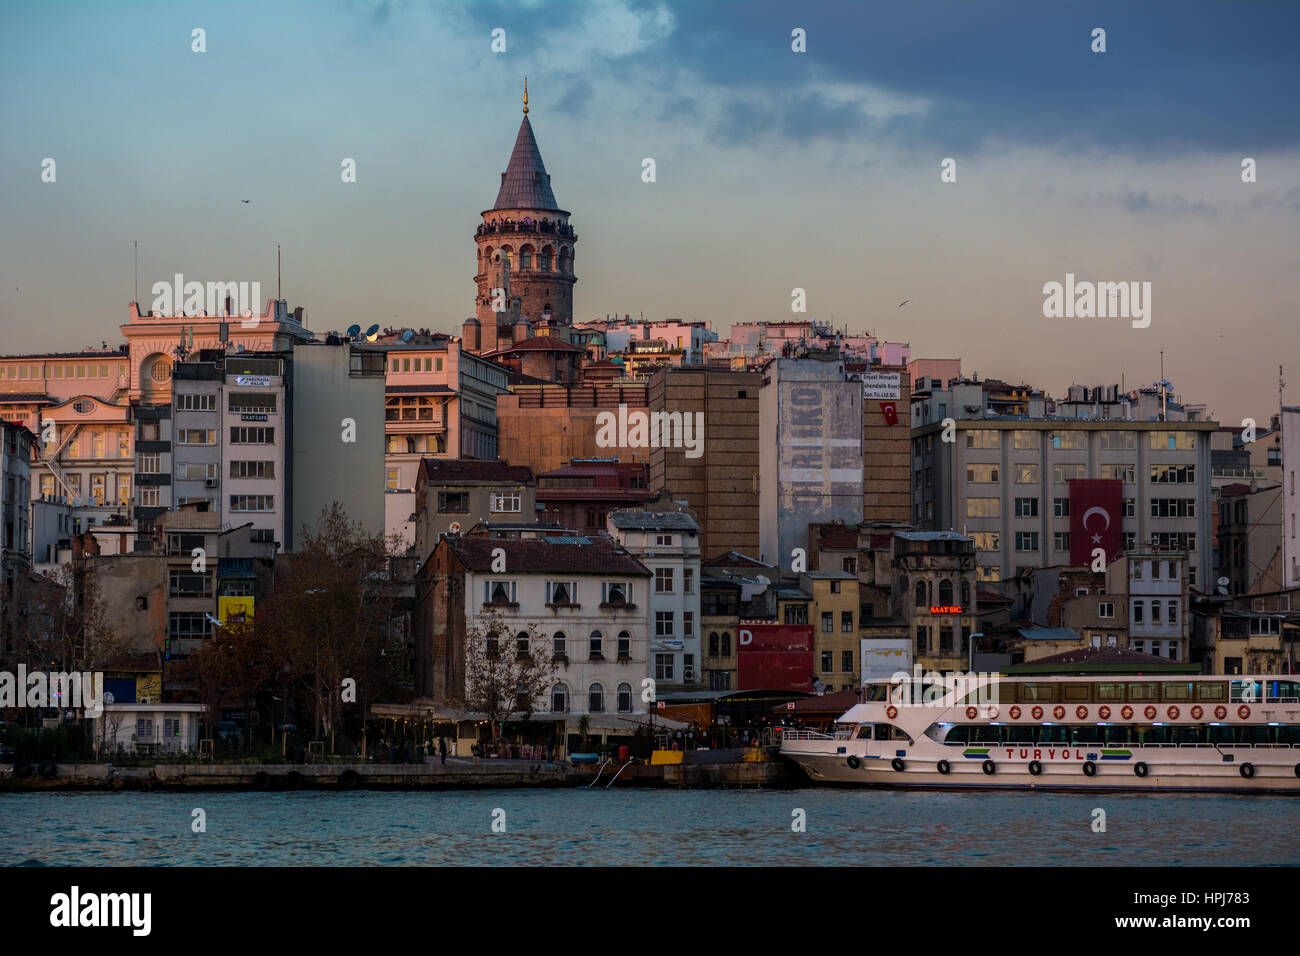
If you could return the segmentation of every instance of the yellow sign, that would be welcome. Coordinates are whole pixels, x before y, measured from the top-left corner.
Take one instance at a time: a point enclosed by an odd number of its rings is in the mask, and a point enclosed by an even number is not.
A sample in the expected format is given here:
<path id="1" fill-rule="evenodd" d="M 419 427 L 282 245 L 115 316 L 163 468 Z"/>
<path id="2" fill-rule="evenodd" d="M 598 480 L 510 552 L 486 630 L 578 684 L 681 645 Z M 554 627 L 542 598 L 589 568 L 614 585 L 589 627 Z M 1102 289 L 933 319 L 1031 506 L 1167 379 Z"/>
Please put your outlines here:
<path id="1" fill-rule="evenodd" d="M 250 596 L 219 596 L 218 601 L 218 618 L 224 623 L 238 623 L 251 622 L 254 617 L 254 598 Z"/>

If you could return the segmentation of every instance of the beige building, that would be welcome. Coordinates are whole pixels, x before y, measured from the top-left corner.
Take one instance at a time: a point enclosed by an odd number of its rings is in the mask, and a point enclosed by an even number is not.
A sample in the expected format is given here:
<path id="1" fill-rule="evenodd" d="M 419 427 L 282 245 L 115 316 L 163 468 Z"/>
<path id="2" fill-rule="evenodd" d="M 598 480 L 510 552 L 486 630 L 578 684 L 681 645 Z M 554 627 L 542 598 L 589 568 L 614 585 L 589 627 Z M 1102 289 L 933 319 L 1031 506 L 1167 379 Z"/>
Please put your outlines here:
<path id="1" fill-rule="evenodd" d="M 818 678 L 825 684 L 827 692 L 852 690 L 860 686 L 859 583 L 856 574 L 846 571 L 812 571 L 799 574 L 800 589 L 811 597 L 811 622 L 814 633 L 814 664 Z"/>
<path id="2" fill-rule="evenodd" d="M 424 458 L 417 477 L 415 496 L 414 544 L 417 556 L 423 559 L 429 555 L 444 535 L 463 535 L 479 523 L 530 523 L 536 520 L 536 483 L 528 467 L 511 465 L 499 460 L 490 461 Z"/>

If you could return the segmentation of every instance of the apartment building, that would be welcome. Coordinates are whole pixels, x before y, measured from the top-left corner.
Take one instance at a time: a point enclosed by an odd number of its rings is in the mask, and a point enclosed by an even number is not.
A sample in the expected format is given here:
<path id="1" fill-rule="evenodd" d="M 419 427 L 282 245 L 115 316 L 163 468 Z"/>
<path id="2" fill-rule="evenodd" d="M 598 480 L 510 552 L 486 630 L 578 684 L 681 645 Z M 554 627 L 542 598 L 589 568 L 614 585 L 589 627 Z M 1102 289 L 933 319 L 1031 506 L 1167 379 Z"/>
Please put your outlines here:
<path id="1" fill-rule="evenodd" d="M 288 540 L 287 522 L 291 504 L 286 493 L 287 450 L 292 442 L 286 387 L 286 358 L 275 353 L 236 353 L 224 355 L 219 405 L 220 419 L 220 478 L 206 487 L 219 486 L 222 520 L 228 525 L 252 524 L 254 542 L 284 542 Z"/>
<path id="2" fill-rule="evenodd" d="M 971 654 L 970 640 L 978 623 L 976 544 L 972 537 L 946 531 L 895 532 L 893 539 L 895 614 L 904 621 L 914 643 L 913 660 L 926 671 L 948 672 L 967 669 Z"/>
<path id="3" fill-rule="evenodd" d="M 1189 661 L 1189 555 L 1185 552 L 1138 549 L 1125 555 L 1124 560 L 1114 562 L 1107 570 L 1106 594 L 1115 596 L 1116 602 L 1127 609 L 1128 649 L 1178 661 Z"/>
<path id="4" fill-rule="evenodd" d="M 616 459 L 575 459 L 564 467 L 537 475 L 537 499 L 539 516 L 544 521 L 592 534 L 598 533 L 605 527 L 610 513 L 622 509 L 634 508 L 654 497 L 647 486 L 647 466 L 638 462 L 621 462 Z"/>
<path id="5" fill-rule="evenodd" d="M 472 527 L 481 523 L 519 522 L 526 524 L 536 520 L 536 483 L 529 469 L 500 461 L 424 458 L 416 481 L 414 545 L 418 556 L 428 556 L 445 535 L 467 534 Z"/>
<path id="6" fill-rule="evenodd" d="M 700 643 L 700 563 L 699 526 L 689 514 L 673 511 L 622 511 L 613 511 L 608 518 L 607 532 L 618 544 L 642 563 L 652 574 L 650 592 L 647 596 L 651 671 L 657 689 L 668 691 L 698 689 L 702 682 Z"/>
<path id="7" fill-rule="evenodd" d="M 858 578 L 854 572 L 830 570 L 805 572 L 799 575 L 799 589 L 811 597 L 811 613 L 814 635 L 813 650 L 817 676 L 828 692 L 852 690 L 860 685 L 860 644 L 858 618 L 860 607 Z"/>

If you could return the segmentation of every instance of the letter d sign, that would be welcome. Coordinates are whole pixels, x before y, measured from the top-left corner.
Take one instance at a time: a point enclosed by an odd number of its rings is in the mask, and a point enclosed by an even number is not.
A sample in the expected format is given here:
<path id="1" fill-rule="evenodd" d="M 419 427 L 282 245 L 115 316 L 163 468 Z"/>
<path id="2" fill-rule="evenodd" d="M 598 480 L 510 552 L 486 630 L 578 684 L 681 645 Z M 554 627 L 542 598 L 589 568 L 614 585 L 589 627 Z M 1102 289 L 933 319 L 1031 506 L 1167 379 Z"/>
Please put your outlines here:
<path id="1" fill-rule="evenodd" d="M 752 641 L 752 631 L 745 629 L 740 629 L 739 634 L 739 644 L 742 646 L 748 646 Z"/>

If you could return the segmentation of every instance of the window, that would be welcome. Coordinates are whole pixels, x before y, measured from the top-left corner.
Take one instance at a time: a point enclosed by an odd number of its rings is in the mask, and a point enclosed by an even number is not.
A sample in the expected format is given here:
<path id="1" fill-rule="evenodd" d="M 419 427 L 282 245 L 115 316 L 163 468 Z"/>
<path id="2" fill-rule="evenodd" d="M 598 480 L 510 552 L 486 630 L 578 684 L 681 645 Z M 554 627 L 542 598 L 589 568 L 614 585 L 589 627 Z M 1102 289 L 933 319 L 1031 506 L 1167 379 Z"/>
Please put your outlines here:
<path id="1" fill-rule="evenodd" d="M 1098 618 L 1114 618 L 1114 606 L 1113 602 L 1104 602 L 1098 604 Z"/>
<path id="2" fill-rule="evenodd" d="M 1122 516 L 1130 518 L 1136 517 L 1136 499 L 1132 498 L 1124 498 L 1122 501 L 1122 507 L 1123 509 Z"/>
<path id="3" fill-rule="evenodd" d="M 852 651 L 846 650 L 841 652 L 841 671 L 845 673 L 851 673 L 853 669 L 853 658 Z"/>
<path id="4" fill-rule="evenodd" d="M 578 582 L 557 582 L 547 581 L 546 586 L 546 604 L 566 605 L 577 604 Z"/>
<path id="5" fill-rule="evenodd" d="M 960 588 L 961 604 L 964 611 L 969 612 L 971 608 L 971 599 L 970 582 L 966 580 L 962 580 Z"/>
<path id="6" fill-rule="evenodd" d="M 842 559 L 842 570 L 848 573 L 855 574 L 857 573 L 857 557 L 846 557 Z"/>
<path id="7" fill-rule="evenodd" d="M 139 492 L 139 503 L 141 507 L 160 507 L 160 491 L 158 487 L 142 487 Z M 80 497 L 79 479 L 77 482 L 72 482 L 74 486 L 74 497 Z M 69 475 L 70 483 L 73 478 L 80 479 L 78 475 Z"/>
<path id="8" fill-rule="evenodd" d="M 630 659 L 630 651 L 631 637 L 629 632 L 625 631 L 621 631 L 618 636 L 617 641 L 617 654 L 619 659 L 623 660 Z"/>
<path id="9" fill-rule="evenodd" d="M 1132 616 L 1133 623 L 1138 624 L 1144 623 L 1145 603 L 1140 600 L 1133 601 Z"/>
<path id="10" fill-rule="evenodd" d="M 971 483 L 993 483 L 999 481 L 999 466 L 995 464 L 986 464 L 974 463 L 967 466 L 967 481 Z"/>
<path id="11" fill-rule="evenodd" d="M 674 568 L 656 568 L 654 572 L 655 576 L 655 589 L 656 593 L 673 593 L 674 589 Z"/>
<path id="12" fill-rule="evenodd" d="M 808 605 L 805 603 L 792 603 L 785 606 L 784 616 L 786 624 L 795 624 L 804 625 L 808 624 Z"/>
<path id="13" fill-rule="evenodd" d="M 657 534 L 655 537 L 655 546 L 672 547 L 674 536 L 670 534 Z"/>
<path id="14" fill-rule="evenodd" d="M 833 612 L 822 612 L 821 617 L 821 633 L 833 633 L 834 629 Z"/>
<path id="15" fill-rule="evenodd" d="M 143 453 L 138 456 L 139 464 L 139 472 L 142 474 L 160 474 L 162 471 L 161 458 L 161 454 L 157 453 Z"/>
<path id="16" fill-rule="evenodd" d="M 1034 430 L 1015 430 L 1013 433 L 1013 445 L 1015 449 L 1037 449 L 1039 446 L 1039 432 Z"/>
<path id="17" fill-rule="evenodd" d="M 657 681 L 672 681 L 674 678 L 674 655 L 670 654 L 655 654 L 655 677 Z"/>
<path id="18" fill-rule="evenodd" d="M 1121 549 L 1124 551 L 1130 551 L 1134 549 L 1135 545 L 1135 532 L 1124 531 L 1126 532 L 1122 532 L 1122 542 Z"/>
<path id="19" fill-rule="evenodd" d="M 1100 449 L 1105 450 L 1136 450 L 1136 433 L 1132 431 L 1107 431 L 1100 434 Z"/>
<path id="20" fill-rule="evenodd" d="M 854 631 L 853 616 L 853 611 L 841 611 L 841 631 L 844 633 L 851 633 Z"/>
<path id="21" fill-rule="evenodd" d="M 169 572 L 169 597 L 212 597 L 212 576 L 204 573 L 194 573 L 174 570 Z"/>
<path id="22" fill-rule="evenodd" d="M 1038 541 L 1039 536 L 1037 532 L 1016 532 L 1015 539 L 1015 551 L 1030 552 L 1039 550 Z"/>
<path id="23" fill-rule="evenodd" d="M 1082 479 L 1086 477 L 1086 466 L 1081 463 L 1071 463 L 1069 464 L 1055 464 L 1053 467 L 1053 480 L 1055 484 L 1063 484 L 1075 479 Z"/>
<path id="24" fill-rule="evenodd" d="M 916 651 L 917 655 L 926 655 L 928 652 L 928 627 L 924 625 L 917 625 L 916 630 Z"/>
<path id="25" fill-rule="evenodd" d="M 131 458 L 130 443 L 130 438 L 128 432 L 118 432 L 118 458 Z"/>
<path id="26" fill-rule="evenodd" d="M 251 413 L 272 414 L 276 412 L 277 404 L 277 397 L 275 393 L 239 392 L 229 392 L 227 396 L 227 408 L 229 413 Z"/>
<path id="27" fill-rule="evenodd" d="M 469 494 L 464 492 L 439 492 L 437 498 L 437 511 L 441 513 L 466 514 L 469 510 Z"/>
<path id="28" fill-rule="evenodd" d="M 274 495 L 230 495 L 230 511 L 235 512 L 269 512 L 274 510 Z"/>
<path id="29" fill-rule="evenodd" d="M 1191 450 L 1195 448 L 1196 436 L 1194 432 L 1186 431 L 1153 431 L 1149 433 L 1150 450 Z"/>
<path id="30" fill-rule="evenodd" d="M 492 493 L 490 509 L 493 513 L 517 513 L 521 511 L 521 496 L 517 493 Z"/>
<path id="31" fill-rule="evenodd" d="M 1015 484 L 1039 484 L 1039 466 L 1036 464 L 1018 464 L 1014 466 L 1015 470 Z"/>
<path id="32" fill-rule="evenodd" d="M 993 429 L 965 429 L 966 448 L 995 449 L 1000 447 L 998 430 Z"/>
<path id="33" fill-rule="evenodd" d="M 1135 481 L 1136 466 L 1131 464 L 1108 463 L 1100 465 L 1100 478 L 1105 479 L 1117 479 L 1130 484 Z"/>
<path id="34" fill-rule="evenodd" d="M 176 411 L 216 411 L 216 394 L 179 393 L 174 396 Z"/>
<path id="35" fill-rule="evenodd" d="M 568 709 L 568 691 L 566 686 L 561 683 L 557 683 L 552 689 L 551 696 L 551 711 L 554 713 L 567 713 Z"/>
<path id="36" fill-rule="evenodd" d="M 1081 450 L 1087 448 L 1087 433 L 1080 430 L 1071 430 L 1057 433 L 1052 436 L 1052 447 L 1057 450 L 1065 449 L 1070 450 Z"/>
<path id="37" fill-rule="evenodd" d="M 274 461 L 267 460 L 251 461 L 241 461 L 231 460 L 230 465 L 230 478 L 274 478 Z"/>
<path id="38" fill-rule="evenodd" d="M 1000 517 L 1000 498 L 981 498 L 967 497 L 967 517 Z"/>
<path id="39" fill-rule="evenodd" d="M 694 635 L 694 612 L 688 611 L 683 611 L 683 638 L 692 638 Z"/>
<path id="40" fill-rule="evenodd" d="M 214 445 L 216 441 L 214 429 L 178 429 L 177 434 L 177 445 Z"/>
<path id="41" fill-rule="evenodd" d="M 711 632 L 708 639 L 708 652 L 709 656 L 719 656 L 719 636 L 717 632 Z"/>
<path id="42" fill-rule="evenodd" d="M 200 480 L 218 477 L 218 463 L 208 463 L 185 462 L 178 465 L 178 478 L 188 480 Z"/>
<path id="43" fill-rule="evenodd" d="M 995 532 L 986 531 L 973 533 L 976 551 L 990 551 L 995 552 L 1000 550 L 1000 532 Z"/>
<path id="44" fill-rule="evenodd" d="M 1053 498 L 1053 517 L 1070 517 L 1070 498 Z"/>
<path id="45" fill-rule="evenodd" d="M 1053 532 L 1053 547 L 1056 552 L 1069 552 L 1071 548 L 1071 536 L 1070 532 Z"/>
<path id="46" fill-rule="evenodd" d="M 618 711 L 624 713 L 632 712 L 632 694 L 631 685 L 627 683 L 623 683 L 619 685 L 617 692 L 617 703 Z"/>
<path id="47" fill-rule="evenodd" d="M 1177 601 L 1167 601 L 1167 614 L 1166 619 L 1169 624 L 1176 624 L 1178 621 L 1178 611 L 1179 605 Z"/>
<path id="48" fill-rule="evenodd" d="M 211 635 L 212 624 L 204 612 L 170 612 L 168 636 L 173 639 L 204 639 Z"/>
<path id="49" fill-rule="evenodd" d="M 589 688 L 588 711 L 594 713 L 599 713 L 604 711 L 604 695 L 603 686 L 598 683 L 592 683 Z"/>
<path id="50" fill-rule="evenodd" d="M 954 653 L 953 636 L 953 628 L 950 626 L 941 626 L 939 629 L 939 654 L 949 656 Z"/>
<path id="51" fill-rule="evenodd" d="M 724 632 L 721 636 L 721 656 L 726 657 L 730 657 L 732 652 L 731 649 L 731 636 L 729 632 Z"/>
<path id="52" fill-rule="evenodd" d="M 153 718 L 138 717 L 136 723 L 135 737 L 137 741 L 150 741 L 154 739 L 154 722 Z"/>
<path id="53" fill-rule="evenodd" d="M 399 474 L 401 470 L 394 468 L 386 469 L 385 487 L 386 491 L 395 491 L 399 489 L 400 479 Z M 232 461 L 232 470 L 234 464 Z"/>
<path id="54" fill-rule="evenodd" d="M 1191 464 L 1181 465 L 1165 465 L 1158 464 L 1150 466 L 1150 479 L 1152 483 L 1194 484 L 1196 480 L 1195 475 L 1195 465 Z"/>
<path id="55" fill-rule="evenodd" d="M 675 620 L 675 613 L 671 611 L 655 611 L 655 636 L 662 638 L 671 638 L 674 636 Z"/>
<path id="56" fill-rule="evenodd" d="M 1015 498 L 1015 516 L 1018 518 L 1030 518 L 1038 516 L 1038 506 L 1039 502 L 1037 498 Z"/>
<path id="57" fill-rule="evenodd" d="M 1195 499 L 1189 498 L 1152 498 L 1151 503 L 1151 516 L 1160 518 L 1181 517 L 1195 517 Z"/>
<path id="58" fill-rule="evenodd" d="M 632 589 L 630 584 L 614 582 L 604 582 L 602 586 L 602 603 L 615 604 L 632 603 Z"/>
<path id="59" fill-rule="evenodd" d="M 230 443 L 235 444 L 274 444 L 274 428 L 263 427 L 232 426 L 230 430 Z"/>
<path id="60" fill-rule="evenodd" d="M 828 673 L 833 671 L 833 652 L 828 650 L 821 652 L 821 672 Z"/>
<path id="61" fill-rule="evenodd" d="M 684 571 L 684 594 L 695 594 L 694 583 L 694 569 L 687 567 Z"/>
<path id="62" fill-rule="evenodd" d="M 561 631 L 554 634 L 552 640 L 552 655 L 556 660 L 567 659 L 567 639 L 565 633 Z"/>
<path id="63" fill-rule="evenodd" d="M 589 636 L 589 659 L 598 660 L 603 658 L 603 635 L 601 631 L 597 630 L 593 630 Z"/>

